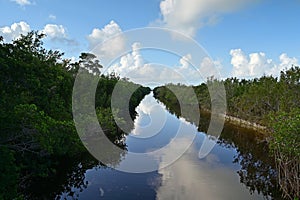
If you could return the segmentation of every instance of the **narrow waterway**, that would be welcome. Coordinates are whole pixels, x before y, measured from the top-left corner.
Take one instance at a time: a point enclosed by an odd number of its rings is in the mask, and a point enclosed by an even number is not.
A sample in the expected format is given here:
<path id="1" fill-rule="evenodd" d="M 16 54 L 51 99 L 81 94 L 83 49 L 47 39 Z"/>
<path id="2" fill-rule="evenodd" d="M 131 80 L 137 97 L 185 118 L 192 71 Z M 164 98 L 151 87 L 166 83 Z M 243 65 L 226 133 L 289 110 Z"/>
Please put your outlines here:
<path id="1" fill-rule="evenodd" d="M 199 150 L 208 134 L 200 131 L 205 127 L 197 127 L 184 119 L 169 112 L 164 105 L 156 100 L 151 93 L 144 98 L 136 110 L 138 114 L 134 122 L 135 127 L 126 138 L 127 150 L 131 152 L 140 153 L 148 152 L 165 147 L 165 153 L 157 159 L 154 155 L 152 162 L 159 168 L 155 171 L 146 173 L 131 173 L 121 172 L 114 169 L 99 165 L 83 168 L 84 162 L 76 163 L 78 169 L 83 169 L 81 179 L 78 183 L 63 187 L 63 192 L 57 194 L 56 199 L 106 199 L 110 200 L 119 199 L 126 200 L 145 199 L 171 199 L 187 200 L 202 199 L 220 199 L 224 200 L 241 199 L 276 199 L 278 195 L 274 178 L 275 174 L 272 165 L 272 159 L 268 157 L 267 146 L 255 132 L 226 125 L 218 141 L 208 156 L 202 159 L 198 157 Z M 183 155 L 179 157 L 170 158 L 176 150 L 188 145 Z M 123 155 L 118 166 L 126 165 L 130 159 Z M 161 167 L 172 159 L 176 160 L 166 167 Z M 130 163 L 137 166 L 147 165 L 147 163 Z M 195 137 L 191 145 L 187 144 L 191 137 Z M 176 135 L 176 142 L 173 141 Z"/>

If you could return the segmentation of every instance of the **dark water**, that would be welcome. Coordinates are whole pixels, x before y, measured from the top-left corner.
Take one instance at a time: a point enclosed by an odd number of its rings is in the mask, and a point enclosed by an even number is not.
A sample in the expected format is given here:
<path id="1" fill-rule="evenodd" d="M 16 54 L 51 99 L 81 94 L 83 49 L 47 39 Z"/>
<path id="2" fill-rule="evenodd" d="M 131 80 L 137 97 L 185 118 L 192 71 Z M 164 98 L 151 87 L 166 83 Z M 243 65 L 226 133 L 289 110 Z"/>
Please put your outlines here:
<path id="1" fill-rule="evenodd" d="M 169 146 L 166 155 L 154 160 L 159 167 L 168 160 L 168 156 L 186 142 L 185 137 L 196 136 L 195 140 L 182 156 L 170 165 L 152 172 L 144 173 L 130 173 L 122 172 L 100 165 L 88 156 L 74 161 L 66 161 L 62 168 L 62 174 L 58 180 L 49 180 L 44 188 L 39 191 L 44 198 L 67 199 L 126 199 L 130 200 L 139 199 L 225 199 L 280 199 L 273 169 L 272 159 L 268 155 L 267 145 L 258 133 L 226 124 L 222 133 L 209 155 L 202 159 L 197 156 L 203 141 L 207 136 L 205 132 L 209 119 L 204 116 L 198 128 L 184 119 L 168 112 L 164 105 L 153 98 L 153 94 L 148 94 L 137 108 L 138 115 L 135 121 L 135 129 L 126 137 L 127 151 L 139 153 L 151 151 L 168 145 L 176 135 L 180 126 L 182 133 L 177 143 Z M 122 166 L 127 159 L 125 154 L 118 165 Z M 138 166 L 145 163 L 133 163 Z"/>

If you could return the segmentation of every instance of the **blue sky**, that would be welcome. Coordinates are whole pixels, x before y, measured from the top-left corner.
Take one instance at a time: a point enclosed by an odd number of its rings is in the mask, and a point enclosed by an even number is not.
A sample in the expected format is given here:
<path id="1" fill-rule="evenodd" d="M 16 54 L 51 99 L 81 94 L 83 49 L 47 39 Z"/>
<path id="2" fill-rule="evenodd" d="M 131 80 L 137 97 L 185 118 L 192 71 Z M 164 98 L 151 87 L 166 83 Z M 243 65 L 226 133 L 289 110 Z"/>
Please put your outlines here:
<path id="1" fill-rule="evenodd" d="M 298 64 L 300 57 L 300 11 L 300 0 L 290 0 L 286 1 L 278 0 L 171 0 L 128 0 L 124 1 L 118 0 L 103 0 L 99 1 L 93 0 L 80 1 L 38 0 L 0 0 L 0 33 L 8 42 L 19 34 L 31 30 L 44 30 L 49 37 L 44 41 L 48 48 L 57 48 L 66 53 L 66 57 L 77 57 L 83 51 L 87 51 L 94 46 L 95 41 L 101 42 L 114 34 L 133 29 L 152 26 L 173 29 L 192 37 L 208 52 L 211 61 L 220 71 L 222 77 L 236 76 L 241 77 L 256 77 L 264 74 L 277 75 L 281 69 L 290 68 L 292 64 Z M 143 64 L 153 58 L 156 63 L 161 59 L 164 65 L 168 64 L 178 69 L 183 66 L 181 59 L 191 60 L 188 54 L 178 58 L 145 51 L 139 51 L 134 54 L 130 53 L 123 60 L 123 64 L 116 64 L 113 68 L 121 74 L 124 69 L 128 75 L 127 68 L 145 70 L 145 68 L 138 66 L 132 67 L 134 62 Z"/>

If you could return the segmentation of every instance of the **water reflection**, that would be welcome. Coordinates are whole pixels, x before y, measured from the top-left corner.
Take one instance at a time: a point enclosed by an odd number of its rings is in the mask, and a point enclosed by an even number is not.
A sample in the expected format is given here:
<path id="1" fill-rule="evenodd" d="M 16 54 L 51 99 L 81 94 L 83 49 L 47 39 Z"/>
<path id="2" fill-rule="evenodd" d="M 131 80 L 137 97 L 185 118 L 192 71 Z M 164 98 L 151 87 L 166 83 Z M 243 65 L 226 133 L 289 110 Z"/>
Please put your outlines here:
<path id="1" fill-rule="evenodd" d="M 142 174 L 130 174 L 123 172 L 118 171 L 107 168 L 99 167 L 95 167 L 86 171 L 85 175 L 85 179 L 88 183 L 87 188 L 78 194 L 78 199 L 88 200 L 97 199 L 111 200 L 118 199 L 122 200 L 143 199 L 155 199 L 157 189 L 160 185 L 161 175 L 155 172 Z M 57 198 L 60 199 L 66 198 L 62 195 Z M 71 198 L 66 197 L 70 200 Z"/>
<path id="2" fill-rule="evenodd" d="M 263 197 L 257 194 L 250 195 L 248 190 L 239 183 L 237 176 L 230 166 L 222 164 L 218 156 L 214 154 L 209 154 L 204 160 L 196 160 L 194 156 L 197 156 L 197 151 L 195 148 L 182 157 L 173 165 L 159 171 L 163 175 L 162 180 L 162 185 L 157 192 L 157 199 L 229 199 L 263 199 Z"/>
<path id="3" fill-rule="evenodd" d="M 67 169 L 65 173 L 44 185 L 52 185 L 52 189 L 46 192 L 45 188 L 38 190 L 45 195 L 40 194 L 40 198 L 53 199 L 126 199 L 230 199 L 262 199 L 267 198 L 280 199 L 276 182 L 274 178 L 276 174 L 273 168 L 272 158 L 267 157 L 267 146 L 264 142 L 262 137 L 253 132 L 226 124 L 224 129 L 216 145 L 208 156 L 202 159 L 198 159 L 198 152 L 203 142 L 208 136 L 204 133 L 209 123 L 209 116 L 203 115 L 200 121 L 200 126 L 196 127 L 193 122 L 189 123 L 187 119 L 171 113 L 166 110 L 164 105 L 148 95 L 137 109 L 138 115 L 135 121 L 135 128 L 130 135 L 125 138 L 128 151 L 135 152 L 148 152 L 166 146 L 164 153 L 157 157 L 153 154 L 152 161 L 161 166 L 175 159 L 178 152 L 189 146 L 185 153 L 171 165 L 150 173 L 135 174 L 122 172 L 100 165 L 91 159 L 83 159 L 79 162 L 69 163 L 70 167 L 62 167 Z M 173 138 L 181 127 L 181 134 L 175 142 Z M 146 165 L 150 163 L 126 163 L 133 165 Z M 189 147 L 190 137 L 196 137 L 194 141 Z M 120 164 L 128 159 L 126 154 Z"/>
<path id="4" fill-rule="evenodd" d="M 88 182 L 86 179 L 86 171 L 96 166 L 100 166 L 99 162 L 91 157 L 88 153 L 71 159 L 69 158 L 62 158 L 52 165 L 53 169 L 56 173 L 46 179 L 40 178 L 32 180 L 24 192 L 26 199 L 34 200 L 47 199 L 59 199 L 62 197 L 70 199 L 77 199 L 80 193 L 85 190 L 88 186 Z"/>
<path id="5" fill-rule="evenodd" d="M 156 99 L 153 98 L 152 95 L 147 95 L 139 105 L 136 109 L 137 114 L 138 112 L 138 117 L 135 119 L 134 124 L 134 128 L 131 132 L 131 137 L 144 138 L 148 138 L 154 136 L 160 132 L 166 122 L 167 118 L 167 114 L 165 111 L 166 107 L 162 104 L 158 104 Z"/>
<path id="6" fill-rule="evenodd" d="M 147 172 L 153 171 L 171 164 L 179 158 L 187 149 L 192 143 L 197 133 L 197 127 L 193 126 L 182 118 L 179 119 L 175 116 L 166 111 L 165 106 L 153 98 L 153 94 L 146 96 L 137 108 L 139 114 L 136 119 L 134 131 L 126 137 L 126 141 L 128 152 L 117 168 L 120 169 L 136 173 Z M 145 126 L 145 125 L 150 119 L 152 123 Z M 176 146 L 176 148 L 171 149 L 172 146 Z M 184 142 L 180 141 L 184 140 Z"/>
<path id="7" fill-rule="evenodd" d="M 218 152 L 218 154 L 222 154 L 228 150 L 233 150 L 232 156 L 228 161 L 239 165 L 239 167 L 236 171 L 239 176 L 239 180 L 248 188 L 251 194 L 256 194 L 254 193 L 262 194 L 264 198 L 281 199 L 281 195 L 276 178 L 276 171 L 274 165 L 274 158 L 270 156 L 268 146 L 264 139 L 263 135 L 255 131 L 239 127 L 226 123 L 220 137 L 217 142 L 218 146 L 214 147 L 217 149 L 221 147 L 224 149 Z M 198 129 L 201 132 L 207 132 L 210 121 L 210 115 L 207 113 L 201 113 L 201 117 Z M 167 103 L 168 110 L 172 113 L 179 117 L 181 114 L 178 105 Z M 194 124 L 192 117 L 184 116 Z M 191 109 L 189 113 L 193 113 Z"/>
<path id="8" fill-rule="evenodd" d="M 237 152 L 234 158 L 233 162 L 238 164 L 242 167 L 238 171 L 240 178 L 240 182 L 246 185 L 248 189 L 252 192 L 257 191 L 265 196 L 269 196 L 275 199 L 281 199 L 281 193 L 279 192 L 279 188 L 276 176 L 277 176 L 274 163 L 274 158 L 269 155 L 268 150 L 269 152 L 268 146 L 264 140 L 263 136 L 250 130 L 238 128 L 230 125 L 226 125 L 224 129 L 224 133 L 219 140 L 219 144 L 227 148 L 235 148 Z"/>

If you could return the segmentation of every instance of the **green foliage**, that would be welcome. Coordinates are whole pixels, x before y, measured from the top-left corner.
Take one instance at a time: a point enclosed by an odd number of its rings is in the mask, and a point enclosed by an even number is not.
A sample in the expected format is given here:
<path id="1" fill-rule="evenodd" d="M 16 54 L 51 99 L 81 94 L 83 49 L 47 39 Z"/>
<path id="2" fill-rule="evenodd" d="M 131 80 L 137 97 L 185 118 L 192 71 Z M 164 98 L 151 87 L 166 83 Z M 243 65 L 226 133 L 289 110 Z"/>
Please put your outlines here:
<path id="1" fill-rule="evenodd" d="M 11 195 L 16 194 L 16 188 L 24 187 L 23 183 L 33 176 L 47 176 L 51 171 L 54 161 L 50 158 L 54 155 L 58 156 L 63 155 L 71 155 L 83 150 L 81 143 L 76 134 L 72 119 L 71 110 L 71 100 L 73 80 L 73 75 L 64 68 L 64 64 L 60 61 L 62 54 L 57 51 L 48 51 L 43 48 L 41 39 L 45 36 L 36 32 L 31 32 L 26 35 L 10 43 L 0 43 L 0 89 L 1 93 L 0 104 L 0 146 L 7 149 L 6 156 L 1 149 L 1 161 L 8 163 L 0 166 L 6 171 L 9 164 L 10 173 L 1 173 L 0 185 L 4 185 L 2 188 L 10 187 L 6 191 L 15 190 L 7 194 L 3 191 L 0 191 L 0 195 Z M 18 168 L 19 178 L 15 173 Z"/>
<path id="2" fill-rule="evenodd" d="M 59 155 L 63 155 L 67 154 L 76 153 L 80 147 L 80 142 L 76 134 L 74 125 L 72 120 L 67 121 L 57 120 L 47 115 L 43 111 L 39 111 L 36 105 L 32 104 L 21 104 L 15 107 L 15 116 L 16 124 L 20 125 L 21 131 L 29 133 L 31 132 L 30 137 L 31 141 L 28 141 L 28 144 L 25 150 L 35 151 L 36 150 L 42 150 L 44 154 L 53 155 L 51 154 Z M 22 140 L 23 144 L 26 140 L 23 136 Z"/>
<path id="3" fill-rule="evenodd" d="M 193 87 L 194 89 L 200 104 L 201 108 L 204 109 L 210 109 L 211 107 L 211 101 L 208 88 L 206 84 L 204 83 L 201 84 Z"/>
<path id="4" fill-rule="evenodd" d="M 24 36 L 10 44 L 1 44 L 0 53 L 1 72 L 0 77 L 1 81 L 0 86 L 2 92 L 1 97 L 1 103 L 7 105 L 3 108 L 7 110 L 12 110 L 16 104 L 33 103 L 43 110 L 52 117 L 63 119 L 67 118 L 71 119 L 71 107 L 70 103 L 72 91 L 72 76 L 59 62 L 61 54 L 56 51 L 48 51 L 42 48 L 42 42 L 39 40 L 44 36 L 30 31 L 28 35 Z"/>
<path id="5" fill-rule="evenodd" d="M 251 80 L 232 78 L 228 78 L 222 81 L 210 79 L 205 83 L 193 87 L 201 107 L 204 110 L 211 110 L 211 99 L 208 87 L 214 80 L 217 83 L 224 84 L 226 92 L 227 114 L 233 116 L 264 125 L 268 125 L 268 116 L 273 113 L 282 112 L 280 111 L 289 112 L 293 108 L 300 107 L 300 67 L 294 66 L 288 70 L 282 72 L 279 80 L 271 76 L 264 76 L 260 78 L 256 78 Z M 169 85 L 154 88 L 156 96 L 165 100 L 173 104 L 177 102 L 177 97 L 168 89 Z M 170 85 L 174 91 L 178 90 L 180 95 L 184 97 L 184 86 L 180 85 Z M 190 95 L 186 95 L 187 99 Z M 184 101 L 188 103 L 188 100 Z"/>
<path id="6" fill-rule="evenodd" d="M 195 99 L 196 96 L 193 90 L 189 86 L 178 84 L 177 85 L 171 84 L 167 84 L 167 85 L 155 88 L 154 91 L 154 95 L 158 97 L 162 98 L 168 101 L 168 103 L 173 104 L 179 104 L 180 103 L 188 105 L 189 104 L 193 104 L 196 102 L 198 102 L 196 98 Z"/>
<path id="7" fill-rule="evenodd" d="M 122 119 L 115 119 L 115 117 L 114 117 L 111 109 L 110 108 L 106 108 L 98 107 L 96 110 L 97 117 L 102 128 L 107 137 L 113 142 L 121 147 L 125 148 L 125 145 L 122 139 L 123 139 L 125 133 L 121 131 L 115 121 L 116 120 L 117 120 L 122 123 L 122 121 L 124 125 L 125 123 L 126 122 Z"/>
<path id="8" fill-rule="evenodd" d="M 270 117 L 270 125 L 273 130 L 272 139 L 270 143 L 270 147 L 275 155 L 276 160 L 276 164 L 278 172 L 279 183 L 284 194 L 285 198 L 293 199 L 300 196 L 300 185 L 299 181 L 300 177 L 300 108 L 294 108 L 289 112 L 281 112 L 274 114 Z"/>
<path id="9" fill-rule="evenodd" d="M 168 108 L 176 108 L 180 106 L 177 98 L 175 94 L 166 86 L 162 86 L 160 87 L 156 87 L 153 91 L 155 99 L 156 98 L 163 102 L 166 106 Z M 179 111 L 175 114 L 179 115 L 181 114 L 180 111 L 180 109 L 177 110 Z M 171 110 L 173 109 L 168 109 Z"/>
<path id="10" fill-rule="evenodd" d="M 280 112 L 275 114 L 270 117 L 271 119 L 270 125 L 273 129 L 273 135 L 272 133 L 273 139 L 271 145 L 271 146 L 274 151 L 278 151 L 287 156 L 288 157 L 294 157 L 299 159 L 300 161 L 300 110 L 299 108 L 295 108 L 288 113 L 286 112 Z"/>
<path id="11" fill-rule="evenodd" d="M 0 187 L 0 199 L 10 199 L 20 197 L 17 193 L 17 189 L 26 188 L 31 180 L 35 177 L 47 177 L 57 173 L 56 168 L 57 164 L 62 157 L 72 157 L 82 153 L 86 152 L 77 134 L 72 117 L 72 91 L 76 75 L 79 70 L 85 70 L 93 77 L 100 76 L 100 79 L 96 94 L 96 108 L 98 117 L 104 127 L 108 128 L 107 135 L 114 142 L 121 141 L 123 134 L 118 128 L 112 116 L 112 112 L 110 106 L 111 95 L 115 85 L 119 81 L 124 81 L 129 85 L 136 85 L 125 80 L 122 80 L 114 74 L 107 76 L 101 75 L 101 66 L 95 55 L 88 53 L 82 53 L 78 62 L 72 63 L 68 59 L 62 60 L 60 56 L 64 55 L 58 51 L 47 50 L 43 48 L 43 44 L 42 39 L 44 35 L 33 31 L 10 43 L 4 43 L 0 36 L 0 134 L 0 165 L 1 172 Z M 134 93 L 130 102 L 130 110 L 133 111 L 143 97 L 149 92 L 149 88 L 142 87 Z"/>
<path id="12" fill-rule="evenodd" d="M 5 147 L 0 146 L 0 195 L 0 199 L 12 199 L 16 197 L 17 197 L 17 179 L 19 175 L 18 173 L 18 169 L 15 164 L 15 159 L 12 151 L 8 149 Z"/>

